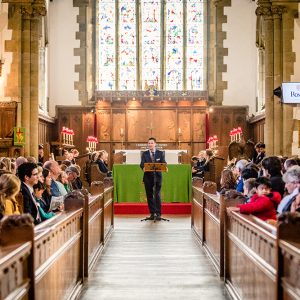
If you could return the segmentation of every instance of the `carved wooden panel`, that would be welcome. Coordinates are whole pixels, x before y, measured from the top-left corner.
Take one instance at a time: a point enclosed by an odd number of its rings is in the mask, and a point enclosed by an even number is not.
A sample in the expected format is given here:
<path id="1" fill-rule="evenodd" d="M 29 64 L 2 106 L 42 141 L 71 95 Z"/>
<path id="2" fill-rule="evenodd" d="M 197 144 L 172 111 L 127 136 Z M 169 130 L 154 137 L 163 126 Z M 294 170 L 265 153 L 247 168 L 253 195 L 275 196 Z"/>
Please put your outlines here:
<path id="1" fill-rule="evenodd" d="M 206 142 L 206 113 L 203 109 L 202 111 L 195 111 L 193 112 L 192 125 L 192 140 L 195 142 Z"/>
<path id="2" fill-rule="evenodd" d="M 158 141 L 162 142 L 165 141 L 169 141 L 171 142 L 176 140 L 176 112 L 173 110 L 156 110 L 158 111 L 153 111 L 153 117 L 154 123 L 153 136 L 156 136 Z"/>
<path id="3" fill-rule="evenodd" d="M 10 136 L 11 136 L 13 128 L 14 127 L 16 126 L 16 103 L 14 102 L 0 102 L 0 138 L 4 138 Z"/>
<path id="4" fill-rule="evenodd" d="M 111 119 L 110 110 L 97 110 L 97 134 L 98 140 L 103 141 L 110 141 L 111 137 Z"/>
<path id="5" fill-rule="evenodd" d="M 122 140 L 122 136 L 120 135 L 124 135 L 123 138 L 125 141 L 125 127 L 126 115 L 124 110 L 114 110 L 112 114 L 112 125 L 113 123 L 112 131 L 112 140 L 115 141 L 120 141 Z"/>
<path id="6" fill-rule="evenodd" d="M 190 141 L 191 139 L 191 114 L 190 110 L 186 110 L 188 111 L 180 111 L 178 114 L 178 130 L 177 128 L 176 133 L 178 136 L 178 140 L 182 141 L 180 142 L 186 141 Z M 180 127 L 180 131 L 179 133 L 179 129 Z"/>
<path id="7" fill-rule="evenodd" d="M 151 128 L 152 127 L 154 127 L 154 120 L 151 120 L 151 115 L 149 110 L 129 110 L 127 114 L 127 125 L 128 123 L 127 131 L 128 142 L 129 141 L 145 142 L 148 138 L 150 136 Z"/>
<path id="8" fill-rule="evenodd" d="M 71 113 L 69 118 L 70 118 L 69 124 L 71 124 L 68 127 L 73 130 L 75 134 L 74 137 L 74 145 L 83 145 L 81 153 L 84 152 L 85 152 L 86 145 L 85 140 L 86 142 L 86 136 L 84 136 L 83 131 L 83 116 L 82 112 L 78 111 L 78 112 Z"/>

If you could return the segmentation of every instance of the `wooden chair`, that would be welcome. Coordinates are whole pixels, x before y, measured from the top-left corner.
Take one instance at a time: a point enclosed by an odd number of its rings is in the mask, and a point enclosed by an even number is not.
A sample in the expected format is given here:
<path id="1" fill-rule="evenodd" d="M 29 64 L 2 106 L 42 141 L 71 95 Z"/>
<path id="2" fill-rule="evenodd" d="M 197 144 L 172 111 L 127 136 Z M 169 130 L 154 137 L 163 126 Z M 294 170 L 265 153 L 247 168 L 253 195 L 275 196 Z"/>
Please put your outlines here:
<path id="1" fill-rule="evenodd" d="M 123 164 L 124 162 L 124 157 L 125 159 L 124 155 L 124 152 L 117 152 L 119 153 L 115 153 L 113 156 L 113 163 L 116 164 Z"/>

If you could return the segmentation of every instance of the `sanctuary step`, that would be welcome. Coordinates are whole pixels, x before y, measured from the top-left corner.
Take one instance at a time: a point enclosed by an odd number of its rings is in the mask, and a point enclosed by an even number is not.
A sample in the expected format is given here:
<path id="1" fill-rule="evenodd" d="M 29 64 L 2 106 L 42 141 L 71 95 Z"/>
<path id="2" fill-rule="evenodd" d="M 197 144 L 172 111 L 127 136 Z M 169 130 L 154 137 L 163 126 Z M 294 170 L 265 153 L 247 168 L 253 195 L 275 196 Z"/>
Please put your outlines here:
<path id="1" fill-rule="evenodd" d="M 115 203 L 114 206 L 114 213 L 117 215 L 122 215 L 145 214 L 149 214 L 149 210 L 147 204 L 148 203 Z M 164 214 L 186 215 L 191 214 L 191 203 L 163 203 L 162 206 L 162 214 Z"/>
<path id="2" fill-rule="evenodd" d="M 168 216 L 171 222 L 141 222 L 139 217 L 115 217 L 115 229 L 108 244 L 84 285 L 79 299 L 84 300 L 94 299 L 135 300 L 162 299 L 167 300 L 182 299 L 197 300 L 201 299 L 226 300 L 230 299 L 225 290 L 223 284 L 206 255 L 197 243 L 190 228 L 190 217 Z"/>

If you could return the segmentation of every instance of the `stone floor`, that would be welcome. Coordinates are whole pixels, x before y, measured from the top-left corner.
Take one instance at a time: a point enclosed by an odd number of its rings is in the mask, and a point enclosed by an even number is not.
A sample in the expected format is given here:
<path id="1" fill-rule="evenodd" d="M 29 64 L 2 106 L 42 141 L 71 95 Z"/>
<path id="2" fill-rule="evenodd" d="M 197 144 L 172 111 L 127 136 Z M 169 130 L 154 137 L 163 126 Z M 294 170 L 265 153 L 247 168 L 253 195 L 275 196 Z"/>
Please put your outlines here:
<path id="1" fill-rule="evenodd" d="M 99 260 L 93 268 L 80 296 L 79 299 L 132 299 L 136 300 L 159 299 L 186 299 L 209 300 L 230 299 L 224 289 L 223 283 L 219 278 L 207 256 L 194 239 L 190 226 L 190 217 L 178 217 L 170 216 L 170 222 L 162 222 L 153 223 L 153 221 L 141 222 L 139 216 L 124 216 L 115 218 L 115 229 L 107 246 Z"/>

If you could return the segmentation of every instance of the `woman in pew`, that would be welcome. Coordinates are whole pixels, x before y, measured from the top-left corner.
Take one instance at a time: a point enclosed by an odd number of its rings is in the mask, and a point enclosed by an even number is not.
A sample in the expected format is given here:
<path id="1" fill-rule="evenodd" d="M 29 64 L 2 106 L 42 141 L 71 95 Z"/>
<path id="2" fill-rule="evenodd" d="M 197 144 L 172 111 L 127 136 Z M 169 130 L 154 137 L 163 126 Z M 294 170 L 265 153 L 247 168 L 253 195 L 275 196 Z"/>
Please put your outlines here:
<path id="1" fill-rule="evenodd" d="M 0 176 L 0 205 L 2 206 L 3 214 L 3 215 L 7 215 L 20 214 L 21 209 L 19 204 L 16 199 L 17 194 L 20 192 L 20 187 L 21 183 L 18 177 L 13 174 L 9 173 L 5 173 Z"/>
<path id="2" fill-rule="evenodd" d="M 221 174 L 220 185 L 221 185 L 220 194 L 226 194 L 224 193 L 228 190 L 235 189 L 235 179 L 232 171 L 228 169 L 224 169 Z"/>
<path id="3" fill-rule="evenodd" d="M 52 212 L 48 212 L 48 208 L 47 204 L 43 198 L 42 195 L 45 190 L 45 188 L 43 184 L 39 181 L 38 183 L 33 186 L 34 194 L 37 204 L 42 221 L 44 221 L 51 218 L 52 217 L 56 215 Z"/>
<path id="4" fill-rule="evenodd" d="M 271 219 L 276 220 L 276 209 L 281 199 L 281 197 L 279 193 L 275 191 L 271 193 L 271 183 L 269 179 L 265 177 L 260 177 L 256 179 L 256 194 L 253 195 L 248 203 L 244 204 L 240 204 L 236 207 L 230 207 L 227 209 L 229 213 L 232 211 L 240 212 L 246 214 L 251 214 L 265 221 Z"/>

